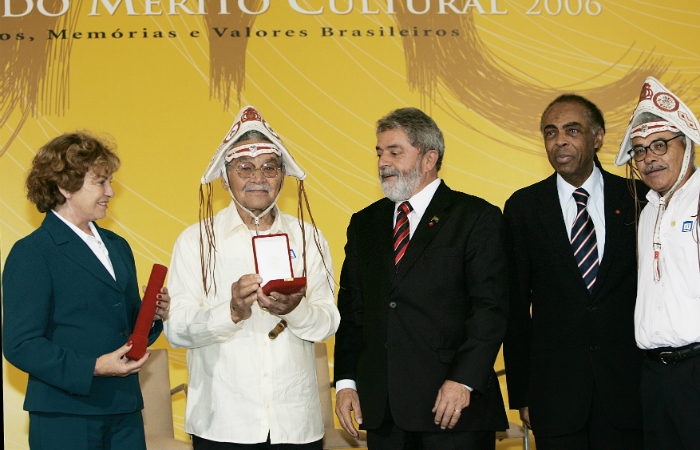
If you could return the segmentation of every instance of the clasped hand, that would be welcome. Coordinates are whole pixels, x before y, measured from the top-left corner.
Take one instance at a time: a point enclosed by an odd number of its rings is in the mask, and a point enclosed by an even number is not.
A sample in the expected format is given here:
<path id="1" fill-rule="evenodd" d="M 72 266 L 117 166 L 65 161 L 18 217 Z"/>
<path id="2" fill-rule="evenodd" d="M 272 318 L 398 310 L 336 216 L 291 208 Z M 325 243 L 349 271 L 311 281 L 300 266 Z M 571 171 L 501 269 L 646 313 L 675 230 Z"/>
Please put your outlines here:
<path id="1" fill-rule="evenodd" d="M 135 361 L 127 358 L 126 355 L 131 349 L 133 344 L 129 342 L 113 352 L 101 356 L 97 359 L 94 371 L 94 376 L 109 377 L 125 377 L 138 372 L 149 357 L 150 353 L 146 353 L 141 359 Z M 170 298 L 167 287 L 162 287 L 157 296 L 157 303 L 154 320 L 166 320 L 169 314 L 170 304 Z M 143 293 L 146 291 L 146 286 L 142 286 Z"/>
<path id="2" fill-rule="evenodd" d="M 251 316 L 253 303 L 257 301 L 261 309 L 263 309 L 275 315 L 283 315 L 288 314 L 296 308 L 306 293 L 306 286 L 296 293 L 287 295 L 276 292 L 273 292 L 268 296 L 264 294 L 261 287 L 262 279 L 258 274 L 250 274 L 243 276 L 231 286 L 231 298 L 230 307 L 232 322 L 237 323 L 242 320 L 246 320 Z"/>
<path id="3" fill-rule="evenodd" d="M 130 340 L 128 343 L 113 352 L 101 356 L 97 359 L 94 371 L 94 376 L 107 377 L 125 377 L 140 371 L 143 365 L 151 354 L 147 353 L 140 359 L 135 361 L 127 358 L 126 355 L 131 349 L 134 346 Z"/>

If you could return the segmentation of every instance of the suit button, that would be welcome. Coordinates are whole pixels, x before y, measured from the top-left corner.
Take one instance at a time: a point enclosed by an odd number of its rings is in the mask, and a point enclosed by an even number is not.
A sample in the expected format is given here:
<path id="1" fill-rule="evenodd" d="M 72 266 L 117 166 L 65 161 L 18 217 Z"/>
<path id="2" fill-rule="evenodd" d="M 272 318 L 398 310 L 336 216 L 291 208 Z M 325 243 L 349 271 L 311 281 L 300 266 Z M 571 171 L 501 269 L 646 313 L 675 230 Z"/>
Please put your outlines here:
<path id="1" fill-rule="evenodd" d="M 389 306 L 392 308 L 396 308 L 397 305 L 395 301 L 394 303 L 393 301 L 389 303 Z"/>
<path id="2" fill-rule="evenodd" d="M 126 327 L 123 331 L 123 335 L 127 337 L 129 337 L 129 331 Z"/>
<path id="3" fill-rule="evenodd" d="M 388 349 L 388 343 L 385 342 L 384 346 L 386 346 L 384 347 Z"/>
<path id="4" fill-rule="evenodd" d="M 600 346 L 590 346 L 590 351 L 596 351 L 600 349 Z"/>
<path id="5" fill-rule="evenodd" d="M 596 310 L 598 308 L 594 306 L 588 306 L 586 309 L 590 312 L 592 312 Z"/>

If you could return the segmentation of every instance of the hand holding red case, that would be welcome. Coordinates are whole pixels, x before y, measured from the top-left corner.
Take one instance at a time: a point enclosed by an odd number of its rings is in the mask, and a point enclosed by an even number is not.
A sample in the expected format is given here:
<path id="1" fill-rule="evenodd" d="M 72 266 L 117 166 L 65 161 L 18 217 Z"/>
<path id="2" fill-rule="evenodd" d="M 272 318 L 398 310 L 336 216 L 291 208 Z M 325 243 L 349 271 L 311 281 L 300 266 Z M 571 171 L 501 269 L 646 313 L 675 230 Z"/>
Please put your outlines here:
<path id="1" fill-rule="evenodd" d="M 156 308 L 157 296 L 164 283 L 168 268 L 159 264 L 154 264 L 141 306 L 134 330 L 129 339 L 133 344 L 133 348 L 125 355 L 132 360 L 139 360 L 144 356 L 148 343 L 148 338 L 155 314 Z"/>
<path id="2" fill-rule="evenodd" d="M 286 234 L 274 234 L 272 235 L 257 236 L 253 238 L 253 246 L 256 269 L 256 273 L 260 274 L 264 279 L 264 284 L 262 288 L 264 294 L 269 296 L 271 292 L 276 292 L 287 295 L 296 293 L 306 285 L 306 276 L 294 278 L 288 237 Z M 281 250 L 285 253 L 279 258 L 283 261 L 288 261 L 288 266 L 283 262 L 276 273 L 278 278 L 274 278 L 263 273 L 261 269 L 264 265 L 259 265 L 259 258 L 264 258 L 264 255 L 259 255 L 258 243 L 272 238 L 284 242 L 277 247 L 274 247 L 276 251 Z"/>
<path id="3" fill-rule="evenodd" d="M 296 278 L 292 278 L 271 280 L 262 287 L 263 292 L 267 297 L 273 292 L 275 292 L 286 295 L 294 294 L 301 290 L 306 284 L 306 277 L 298 277 Z"/>

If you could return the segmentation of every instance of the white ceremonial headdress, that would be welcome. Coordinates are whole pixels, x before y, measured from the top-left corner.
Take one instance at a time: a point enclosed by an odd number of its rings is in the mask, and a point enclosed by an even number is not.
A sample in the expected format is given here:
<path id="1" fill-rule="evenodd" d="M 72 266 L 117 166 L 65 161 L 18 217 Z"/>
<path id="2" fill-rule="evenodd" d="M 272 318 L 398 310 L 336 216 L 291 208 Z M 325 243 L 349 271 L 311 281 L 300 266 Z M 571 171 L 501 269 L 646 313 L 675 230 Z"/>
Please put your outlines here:
<path id="1" fill-rule="evenodd" d="M 208 184 L 225 174 L 225 162 L 241 156 L 255 156 L 265 153 L 273 153 L 282 157 L 282 163 L 286 169 L 286 174 L 301 180 L 306 179 L 306 174 L 298 165 L 288 150 L 282 142 L 280 137 L 269 125 L 260 114 L 257 109 L 251 106 L 246 106 L 237 115 L 232 126 L 217 149 L 210 163 L 201 179 L 201 184 Z M 235 147 L 235 142 L 238 137 L 251 130 L 257 131 L 269 138 L 272 144 L 259 144 L 255 146 L 246 146 L 249 150 L 239 147 Z"/>
<path id="2" fill-rule="evenodd" d="M 323 253 L 319 239 L 319 234 L 312 216 L 304 185 L 306 174 L 296 162 L 278 135 L 263 118 L 257 109 L 251 106 L 246 106 L 237 115 L 230 129 L 218 147 L 206 170 L 201 178 L 200 193 L 200 237 L 202 244 L 200 257 L 201 261 L 203 288 L 208 293 L 212 284 L 216 290 L 216 280 L 214 280 L 214 268 L 217 260 L 212 256 L 216 251 L 214 227 L 213 223 L 214 219 L 212 199 L 212 182 L 219 178 L 227 180 L 226 163 L 244 156 L 255 157 L 262 154 L 275 154 L 281 157 L 281 161 L 287 175 L 297 178 L 297 187 L 299 203 L 298 216 L 303 238 L 302 254 L 304 270 L 303 276 L 306 276 L 306 239 L 303 204 L 308 212 L 311 223 L 313 240 L 321 255 L 324 266 Z M 272 142 L 263 142 L 236 145 L 236 140 L 245 133 L 254 130 L 267 137 Z M 229 185 L 229 192 L 235 204 L 254 219 L 257 234 L 260 219 L 276 207 L 277 197 L 267 209 L 257 216 L 242 205 L 234 196 Z M 332 277 L 326 267 L 328 279 L 330 285 Z"/>
<path id="3" fill-rule="evenodd" d="M 686 176 L 692 152 L 692 141 L 700 146 L 700 125 L 697 119 L 688 106 L 653 77 L 647 77 L 641 91 L 638 104 L 633 113 L 615 160 L 615 165 L 619 167 L 629 162 L 633 154 L 632 137 L 647 137 L 652 134 L 667 131 L 683 133 L 686 137 L 686 146 L 680 174 L 671 189 L 663 196 L 659 197 L 659 207 L 653 239 L 654 254 L 653 269 L 654 280 L 658 282 L 661 277 L 659 260 L 661 248 L 660 229 L 662 218 L 665 212 L 668 200 Z M 663 119 L 644 123 L 637 123 L 636 119 L 643 113 L 651 113 Z"/>
<path id="4" fill-rule="evenodd" d="M 232 126 L 217 149 L 201 179 L 201 184 L 206 185 L 221 177 L 228 182 L 225 163 L 237 158 L 245 156 L 255 157 L 262 154 L 275 154 L 281 157 L 286 174 L 297 178 L 301 183 L 306 177 L 305 172 L 300 168 L 283 143 L 278 135 L 261 116 L 257 109 L 251 106 L 246 106 L 237 115 Z M 237 138 L 249 131 L 256 131 L 267 137 L 272 143 L 260 143 L 236 145 Z M 228 188 L 232 199 L 237 205 L 254 219 L 257 232 L 260 219 L 271 211 L 275 206 L 281 191 L 277 193 L 277 197 L 261 214 L 256 215 L 241 204 L 234 196 L 230 186 Z"/>
<path id="5" fill-rule="evenodd" d="M 638 104 L 632 115 L 626 132 L 619 149 L 615 162 L 618 167 L 622 166 L 632 158 L 632 151 L 631 135 L 638 126 L 633 126 L 635 120 L 641 113 L 648 112 L 663 118 L 693 141 L 700 146 L 700 124 L 688 106 L 653 77 L 648 77 L 644 83 L 640 95 Z"/>

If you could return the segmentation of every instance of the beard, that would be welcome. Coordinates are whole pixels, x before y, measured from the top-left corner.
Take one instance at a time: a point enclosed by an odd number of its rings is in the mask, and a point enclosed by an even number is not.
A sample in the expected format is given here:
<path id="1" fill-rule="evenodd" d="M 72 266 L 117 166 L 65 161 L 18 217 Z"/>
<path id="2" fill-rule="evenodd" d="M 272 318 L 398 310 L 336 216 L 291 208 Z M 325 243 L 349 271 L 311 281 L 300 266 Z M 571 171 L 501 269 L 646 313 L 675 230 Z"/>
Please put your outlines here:
<path id="1" fill-rule="evenodd" d="M 420 184 L 422 179 L 421 168 L 421 159 L 419 159 L 415 167 L 405 172 L 401 172 L 393 168 L 382 168 L 379 173 L 382 190 L 386 197 L 395 202 L 402 202 L 409 199 L 413 195 Z M 395 176 L 398 178 L 393 181 L 386 181 L 382 178 L 386 176 Z"/>

